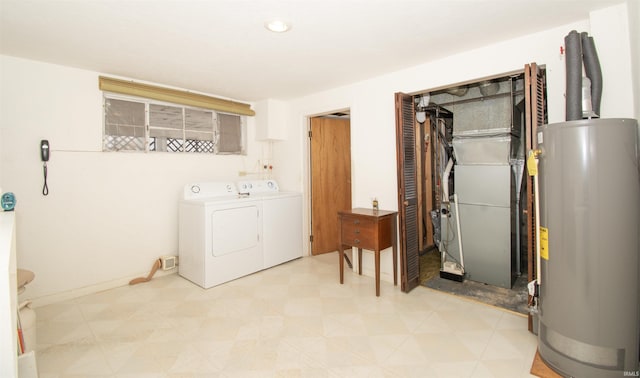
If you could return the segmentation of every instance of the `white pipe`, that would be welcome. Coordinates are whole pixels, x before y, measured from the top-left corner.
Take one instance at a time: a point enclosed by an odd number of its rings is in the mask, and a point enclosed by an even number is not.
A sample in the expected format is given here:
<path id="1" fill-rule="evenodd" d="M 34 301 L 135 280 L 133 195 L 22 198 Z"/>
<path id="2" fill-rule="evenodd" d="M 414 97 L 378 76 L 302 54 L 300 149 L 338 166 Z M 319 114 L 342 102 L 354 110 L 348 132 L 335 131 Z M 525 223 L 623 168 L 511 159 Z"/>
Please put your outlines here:
<path id="1" fill-rule="evenodd" d="M 535 192 L 534 196 L 535 208 L 535 226 L 536 248 L 536 277 L 538 285 L 541 285 L 541 267 L 540 244 L 540 216 L 539 193 L 539 186 L 537 170 L 538 166 L 538 160 L 536 157 L 535 161 L 536 167 L 536 173 L 533 178 L 534 178 L 534 188 Z"/>
<path id="2" fill-rule="evenodd" d="M 455 206 L 456 214 L 457 235 L 460 254 L 460 262 L 463 273 L 464 271 L 464 263 L 463 254 L 462 241 L 460 229 L 460 219 L 457 194 L 453 194 Z"/>
<path id="3" fill-rule="evenodd" d="M 444 173 L 443 181 L 442 186 L 443 184 L 443 193 L 444 197 L 443 200 L 448 202 L 449 200 L 449 178 L 450 172 L 453 166 L 453 160 L 454 159 L 450 158 L 447 163 Z"/>

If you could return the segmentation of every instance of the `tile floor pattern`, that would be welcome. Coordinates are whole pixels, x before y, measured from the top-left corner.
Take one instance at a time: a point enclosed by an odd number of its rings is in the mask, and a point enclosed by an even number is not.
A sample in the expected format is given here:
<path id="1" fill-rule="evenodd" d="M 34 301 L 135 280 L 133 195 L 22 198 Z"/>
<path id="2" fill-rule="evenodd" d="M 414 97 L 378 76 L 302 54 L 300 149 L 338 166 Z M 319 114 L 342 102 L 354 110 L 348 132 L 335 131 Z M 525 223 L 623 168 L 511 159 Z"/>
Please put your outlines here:
<path id="1" fill-rule="evenodd" d="M 381 296 L 376 298 L 374 279 L 345 272 L 345 285 L 339 285 L 337 254 L 299 259 L 207 290 L 199 287 L 175 274 L 156 278 L 147 283 L 117 288 L 67 301 L 37 308 L 37 361 L 40 378 L 65 377 L 508 377 L 528 377 L 537 346 L 536 338 L 526 330 L 526 318 L 515 314 L 422 287 L 405 294 L 388 282 L 381 282 Z"/>

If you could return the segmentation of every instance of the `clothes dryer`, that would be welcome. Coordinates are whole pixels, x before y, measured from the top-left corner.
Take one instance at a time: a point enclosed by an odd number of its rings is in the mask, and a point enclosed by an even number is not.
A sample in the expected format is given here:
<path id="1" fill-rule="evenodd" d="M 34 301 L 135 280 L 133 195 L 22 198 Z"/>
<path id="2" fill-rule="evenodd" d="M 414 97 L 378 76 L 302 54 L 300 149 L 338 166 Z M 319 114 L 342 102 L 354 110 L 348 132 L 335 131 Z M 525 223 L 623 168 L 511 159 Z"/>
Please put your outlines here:
<path id="1" fill-rule="evenodd" d="M 179 275 L 204 288 L 209 288 L 264 269 L 262 234 L 262 200 L 239 194 L 234 182 L 190 183 L 185 186 L 183 199 L 179 204 Z"/>

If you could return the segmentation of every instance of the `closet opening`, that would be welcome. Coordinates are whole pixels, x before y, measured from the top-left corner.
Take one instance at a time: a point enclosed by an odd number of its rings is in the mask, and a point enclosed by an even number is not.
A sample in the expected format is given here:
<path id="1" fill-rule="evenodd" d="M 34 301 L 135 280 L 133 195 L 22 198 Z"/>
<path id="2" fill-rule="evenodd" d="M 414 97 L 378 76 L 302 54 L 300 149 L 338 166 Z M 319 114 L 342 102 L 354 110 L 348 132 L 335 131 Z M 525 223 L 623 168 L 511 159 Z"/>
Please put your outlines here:
<path id="1" fill-rule="evenodd" d="M 419 276 L 418 283 L 431 288 L 474 298 L 487 303 L 522 313 L 527 313 L 527 283 L 530 279 L 528 240 L 527 179 L 525 164 L 527 150 L 527 112 L 531 98 L 527 94 L 526 71 L 520 71 L 417 93 L 409 97 L 412 108 L 411 122 L 398 131 L 404 154 L 399 153 L 399 170 L 415 172 L 415 200 L 404 198 L 405 211 L 415 203 L 415 209 L 401 214 L 401 238 L 415 239 L 417 243 Z M 404 173 L 400 188 L 410 187 L 411 176 Z M 546 115 L 546 94 L 543 90 L 539 107 Z M 415 161 L 409 162 L 412 154 L 405 153 L 412 138 Z M 401 240 L 402 247 L 409 251 L 412 240 Z M 415 221 L 415 235 L 408 231 Z"/>

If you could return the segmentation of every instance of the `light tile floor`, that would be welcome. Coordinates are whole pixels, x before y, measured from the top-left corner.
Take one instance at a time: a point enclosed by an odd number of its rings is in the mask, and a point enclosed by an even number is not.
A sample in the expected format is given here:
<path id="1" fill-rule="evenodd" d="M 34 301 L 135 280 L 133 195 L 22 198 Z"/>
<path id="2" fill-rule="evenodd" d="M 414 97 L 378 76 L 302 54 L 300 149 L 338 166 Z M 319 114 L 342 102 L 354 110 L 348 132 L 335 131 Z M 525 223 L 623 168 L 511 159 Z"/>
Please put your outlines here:
<path id="1" fill-rule="evenodd" d="M 389 283 L 381 282 L 381 297 L 376 297 L 373 278 L 345 272 L 345 285 L 339 285 L 337 254 L 299 259 L 207 290 L 201 288 L 175 274 L 156 278 L 147 283 L 123 287 L 37 308 L 37 362 L 40 377 L 417 377 L 528 377 L 537 346 L 536 337 L 528 332 L 525 317 L 422 287 L 416 288 L 407 295 Z"/>

